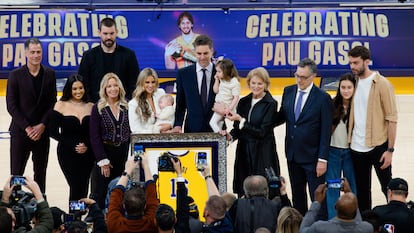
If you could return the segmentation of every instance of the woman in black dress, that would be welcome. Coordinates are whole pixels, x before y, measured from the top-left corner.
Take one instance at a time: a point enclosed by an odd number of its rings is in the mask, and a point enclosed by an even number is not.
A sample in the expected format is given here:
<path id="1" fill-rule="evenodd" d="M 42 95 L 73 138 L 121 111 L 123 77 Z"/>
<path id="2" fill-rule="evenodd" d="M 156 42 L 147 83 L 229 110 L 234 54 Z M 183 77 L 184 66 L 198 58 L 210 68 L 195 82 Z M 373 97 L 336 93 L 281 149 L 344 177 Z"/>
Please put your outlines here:
<path id="1" fill-rule="evenodd" d="M 51 119 L 51 137 L 58 141 L 57 152 L 59 164 L 70 187 L 69 200 L 78 200 L 87 196 L 88 192 L 89 180 L 94 161 L 94 157 L 91 149 L 89 137 L 89 120 L 93 104 L 88 102 L 83 79 L 80 75 L 73 75 L 68 78 L 63 90 L 63 94 L 60 100 L 55 104 Z"/>
<path id="2" fill-rule="evenodd" d="M 275 141 L 273 122 L 272 120 L 277 110 L 277 103 L 269 92 L 268 89 L 270 82 L 268 73 L 264 68 L 260 67 L 250 71 L 247 76 L 247 84 L 252 93 L 240 99 L 237 108 L 237 112 L 231 112 L 225 116 L 234 122 L 233 128 L 230 133 L 231 137 L 235 140 L 238 140 L 234 169 L 233 191 L 240 197 L 244 195 L 243 182 L 246 177 L 252 175 L 262 175 L 266 177 L 265 172 L 265 168 L 272 168 L 277 176 L 281 175 Z M 271 198 L 276 195 L 275 190 L 269 190 L 269 197 Z"/>

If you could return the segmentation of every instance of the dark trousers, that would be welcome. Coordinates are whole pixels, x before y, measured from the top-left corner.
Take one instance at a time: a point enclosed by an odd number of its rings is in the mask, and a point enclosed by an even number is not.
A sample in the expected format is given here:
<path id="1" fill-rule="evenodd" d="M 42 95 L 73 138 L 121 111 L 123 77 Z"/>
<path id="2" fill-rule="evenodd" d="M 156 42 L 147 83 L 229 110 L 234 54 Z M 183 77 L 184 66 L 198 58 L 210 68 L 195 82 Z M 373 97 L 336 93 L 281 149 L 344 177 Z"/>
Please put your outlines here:
<path id="1" fill-rule="evenodd" d="M 78 200 L 87 197 L 89 185 L 89 181 L 91 172 L 94 165 L 94 158 L 90 148 L 86 154 L 83 154 L 68 153 L 60 152 L 58 148 L 58 158 L 59 164 L 62 170 L 70 189 L 69 196 L 69 200 Z"/>
<path id="2" fill-rule="evenodd" d="M 308 199 L 306 189 L 306 185 L 308 185 L 309 192 L 311 201 L 314 201 L 314 193 L 317 187 L 321 184 L 325 182 L 325 175 L 318 177 L 316 175 L 316 164 L 312 163 L 307 163 L 303 164 L 297 163 L 293 161 L 288 161 L 289 178 L 291 183 L 293 207 L 299 211 L 304 217 L 308 209 Z M 319 212 L 318 217 L 319 220 L 323 220 L 327 219 L 327 214 L 326 201 L 324 201 Z"/>
<path id="3" fill-rule="evenodd" d="M 50 143 L 49 135 L 45 133 L 42 136 L 40 140 L 36 141 L 31 140 L 27 135 L 17 132 L 11 132 L 10 147 L 10 157 L 11 175 L 24 175 L 26 165 L 30 155 L 30 152 L 32 152 L 32 158 L 34 175 L 34 179 L 38 184 L 42 192 L 45 193 L 46 181 L 46 173 L 48 162 L 49 151 Z"/>
<path id="4" fill-rule="evenodd" d="M 104 144 L 104 148 L 112 167 L 110 170 L 110 177 L 105 177 L 101 174 L 101 170 L 99 166 L 95 165 L 92 171 L 91 176 L 91 195 L 90 197 L 96 201 L 101 209 L 105 209 L 105 199 L 108 189 L 108 185 L 110 181 L 117 177 L 121 175 L 125 168 L 125 163 L 127 159 L 128 155 L 129 145 L 129 141 L 125 142 L 118 146 Z"/>
<path id="5" fill-rule="evenodd" d="M 388 142 L 376 147 L 372 150 L 368 152 L 358 152 L 351 149 L 351 154 L 353 162 L 356 180 L 357 192 L 358 203 L 360 211 L 368 210 L 372 209 L 371 183 L 372 177 L 372 166 L 374 166 L 377 176 L 381 185 L 381 189 L 387 199 L 387 186 L 392 177 L 391 166 L 390 166 L 385 169 L 380 169 L 383 163 L 379 161 L 383 153 L 387 150 Z"/>

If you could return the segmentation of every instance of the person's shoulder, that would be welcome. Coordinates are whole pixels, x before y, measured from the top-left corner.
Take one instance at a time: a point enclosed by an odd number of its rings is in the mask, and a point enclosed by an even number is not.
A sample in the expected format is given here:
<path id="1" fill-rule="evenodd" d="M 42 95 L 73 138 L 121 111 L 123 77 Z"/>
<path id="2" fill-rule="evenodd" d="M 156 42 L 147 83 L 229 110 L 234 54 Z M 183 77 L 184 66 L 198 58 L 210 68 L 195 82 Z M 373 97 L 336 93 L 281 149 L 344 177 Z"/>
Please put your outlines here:
<path id="1" fill-rule="evenodd" d="M 101 45 L 97 45 L 99 46 L 96 46 L 87 50 L 83 53 L 83 56 L 85 56 L 89 55 L 94 54 L 102 50 Z"/>
<path id="2" fill-rule="evenodd" d="M 117 43 L 117 51 L 128 53 L 133 53 L 135 54 L 134 50 L 131 49 L 125 46 L 121 45 Z"/>
<path id="3" fill-rule="evenodd" d="M 138 103 L 135 97 L 133 98 L 130 100 L 129 100 L 128 104 L 129 108 L 132 106 L 137 106 L 138 104 Z"/>
<path id="4" fill-rule="evenodd" d="M 287 86 L 284 88 L 284 92 L 286 92 L 295 91 L 297 87 L 297 85 L 295 84 Z"/>
<path id="5" fill-rule="evenodd" d="M 378 213 L 377 214 L 381 213 L 385 210 L 389 209 L 391 207 L 387 204 L 383 205 L 376 206 L 372 209 L 374 213 Z"/>
<path id="6" fill-rule="evenodd" d="M 65 101 L 64 101 L 59 100 L 55 103 L 54 108 L 53 110 L 58 111 L 56 112 L 62 113 L 62 111 L 65 107 L 67 102 Z"/>
<path id="7" fill-rule="evenodd" d="M 13 78 L 12 79 L 15 77 L 21 76 L 22 73 L 26 72 L 27 68 L 27 66 L 25 65 L 22 66 L 14 69 L 9 73 L 9 78 Z"/>
<path id="8" fill-rule="evenodd" d="M 196 64 L 192 64 L 192 65 L 185 67 L 182 68 L 177 71 L 179 72 L 185 73 L 190 72 L 195 72 L 196 70 Z"/>
<path id="9" fill-rule="evenodd" d="M 235 83 L 239 84 L 240 82 L 238 78 L 239 77 L 232 77 L 230 80 L 231 83 Z"/>

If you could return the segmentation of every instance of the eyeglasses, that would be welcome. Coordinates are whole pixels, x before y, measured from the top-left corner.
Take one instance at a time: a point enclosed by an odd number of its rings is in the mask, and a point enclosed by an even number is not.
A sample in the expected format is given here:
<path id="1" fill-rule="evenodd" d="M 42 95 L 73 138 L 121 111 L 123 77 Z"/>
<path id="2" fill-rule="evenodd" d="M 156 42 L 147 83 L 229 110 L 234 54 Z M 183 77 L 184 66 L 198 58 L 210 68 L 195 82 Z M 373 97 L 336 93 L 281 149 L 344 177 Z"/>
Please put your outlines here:
<path id="1" fill-rule="evenodd" d="M 295 72 L 294 74 L 295 78 L 302 80 L 306 80 L 313 76 L 313 74 L 311 74 L 308 76 L 300 76 Z"/>

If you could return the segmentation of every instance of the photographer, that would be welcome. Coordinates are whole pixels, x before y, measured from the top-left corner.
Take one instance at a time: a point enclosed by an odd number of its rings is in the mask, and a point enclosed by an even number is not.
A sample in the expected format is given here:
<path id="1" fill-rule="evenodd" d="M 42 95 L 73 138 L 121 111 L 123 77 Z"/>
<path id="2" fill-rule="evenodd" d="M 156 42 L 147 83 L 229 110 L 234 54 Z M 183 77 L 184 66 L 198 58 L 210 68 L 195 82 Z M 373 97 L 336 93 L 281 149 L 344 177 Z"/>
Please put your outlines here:
<path id="1" fill-rule="evenodd" d="M 278 189 L 280 189 L 281 197 L 281 202 L 276 202 L 268 199 L 269 189 L 269 185 L 265 177 L 258 175 L 247 176 L 243 183 L 243 186 L 245 197 L 237 199 L 229 211 L 230 215 L 232 218 L 235 231 L 239 233 L 246 233 L 253 232 L 260 227 L 264 227 L 272 232 L 276 232 L 277 218 L 281 209 L 286 206 L 291 206 L 290 201 L 287 196 L 285 183 L 283 178 L 278 177 L 280 181 Z"/>
<path id="2" fill-rule="evenodd" d="M 10 176 L 7 181 L 5 185 L 3 190 L 1 202 L 1 206 L 5 206 L 10 208 L 0 208 L 0 232 L 3 233 L 10 233 L 8 232 L 19 233 L 27 232 L 32 233 L 48 233 L 52 231 L 53 227 L 53 218 L 47 202 L 46 202 L 38 185 L 34 180 L 28 177 L 24 179 L 25 184 L 22 184 L 32 192 L 37 203 L 37 213 L 39 217 L 39 223 L 31 230 L 24 227 L 17 226 L 16 219 L 15 215 L 10 207 L 13 207 L 10 201 L 13 191 L 17 185 L 15 184 L 11 185 L 10 182 L 13 176 Z M 7 211 L 8 215 L 3 212 Z M 14 229 L 16 225 L 18 228 Z"/>
<path id="3" fill-rule="evenodd" d="M 107 221 L 108 232 L 114 233 L 121 232 L 156 232 L 157 228 L 154 222 L 156 210 L 159 204 L 157 197 L 156 186 L 151 174 L 148 161 L 147 154 L 143 153 L 141 156 L 141 165 L 144 171 L 145 185 L 144 189 L 137 187 L 132 188 L 126 191 L 125 192 L 127 184 L 132 172 L 138 165 L 138 161 L 134 161 L 133 156 L 129 157 L 125 164 L 125 170 L 111 194 L 108 210 Z"/>
<path id="4" fill-rule="evenodd" d="M 328 221 L 317 221 L 318 213 L 326 196 L 326 192 L 328 188 L 328 184 L 321 184 L 316 188 L 314 196 L 316 200 L 312 203 L 310 208 L 304 217 L 299 230 L 300 233 L 318 233 L 329 232 L 342 233 L 348 232 L 371 233 L 373 232 L 373 226 L 369 223 L 362 220 L 360 212 L 358 208 L 358 201 L 356 195 L 352 193 L 350 186 L 346 178 L 343 178 L 343 188 L 340 189 L 345 192 L 340 196 L 335 205 L 337 216 Z"/>
<path id="5" fill-rule="evenodd" d="M 376 206 L 373 210 L 379 217 L 380 225 L 386 229 L 394 229 L 394 233 L 402 232 L 407 233 L 414 232 L 414 211 L 407 206 L 408 186 L 407 181 L 401 178 L 394 178 L 387 184 L 387 194 L 388 204 L 384 205 Z"/>

